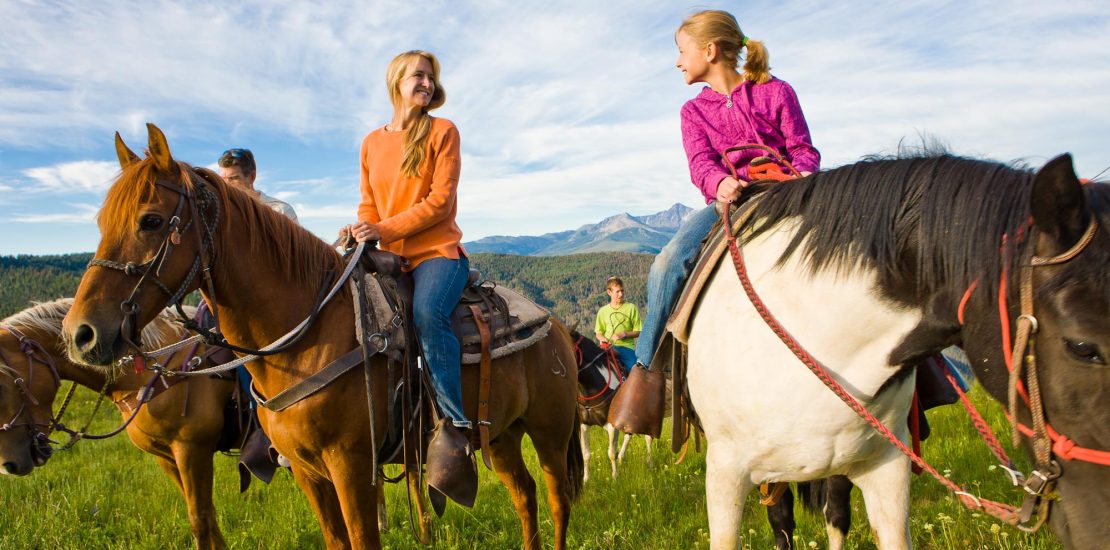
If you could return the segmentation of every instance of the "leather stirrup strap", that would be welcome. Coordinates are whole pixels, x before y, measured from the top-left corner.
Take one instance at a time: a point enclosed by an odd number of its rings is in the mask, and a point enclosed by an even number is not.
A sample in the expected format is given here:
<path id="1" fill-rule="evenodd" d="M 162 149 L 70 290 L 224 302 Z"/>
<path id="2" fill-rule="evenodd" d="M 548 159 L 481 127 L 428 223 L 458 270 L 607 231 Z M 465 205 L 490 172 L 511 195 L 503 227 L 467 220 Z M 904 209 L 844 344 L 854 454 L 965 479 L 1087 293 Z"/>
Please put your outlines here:
<path id="1" fill-rule="evenodd" d="M 785 491 L 789 485 L 787 482 L 776 482 L 772 483 L 765 483 L 761 484 L 759 489 L 760 495 L 759 504 L 766 506 L 772 506 L 778 503 Z"/>
<path id="2" fill-rule="evenodd" d="M 489 470 L 493 471 L 490 455 L 489 418 L 489 398 L 491 379 L 490 331 L 479 307 L 472 303 L 469 307 L 479 332 L 481 349 L 478 396 L 478 416 L 477 425 L 482 453 L 483 461 Z"/>

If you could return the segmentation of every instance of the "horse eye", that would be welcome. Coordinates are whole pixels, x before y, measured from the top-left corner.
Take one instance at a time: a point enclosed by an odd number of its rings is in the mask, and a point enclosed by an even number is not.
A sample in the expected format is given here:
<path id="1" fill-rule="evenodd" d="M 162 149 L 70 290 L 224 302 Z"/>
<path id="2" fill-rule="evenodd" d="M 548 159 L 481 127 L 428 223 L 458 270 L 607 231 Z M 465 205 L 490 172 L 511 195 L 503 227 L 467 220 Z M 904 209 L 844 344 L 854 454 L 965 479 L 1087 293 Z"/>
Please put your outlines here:
<path id="1" fill-rule="evenodd" d="M 147 214 L 142 217 L 140 221 L 140 229 L 144 231 L 154 231 L 160 229 L 163 224 L 163 220 L 162 216 L 155 214 Z"/>
<path id="2" fill-rule="evenodd" d="M 1065 340 L 1065 342 L 1068 352 L 1077 359 L 1084 362 L 1095 364 L 1105 365 L 1106 361 L 1098 345 L 1090 342 Z"/>

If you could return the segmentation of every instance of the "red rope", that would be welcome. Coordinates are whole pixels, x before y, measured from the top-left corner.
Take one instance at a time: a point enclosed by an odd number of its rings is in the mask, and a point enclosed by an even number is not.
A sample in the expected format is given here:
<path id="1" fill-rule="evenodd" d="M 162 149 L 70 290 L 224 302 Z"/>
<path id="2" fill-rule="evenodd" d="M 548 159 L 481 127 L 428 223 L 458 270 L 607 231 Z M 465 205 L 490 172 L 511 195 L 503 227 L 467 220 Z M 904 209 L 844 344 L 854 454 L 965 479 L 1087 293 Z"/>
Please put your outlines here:
<path id="1" fill-rule="evenodd" d="M 614 373 L 618 381 L 618 387 L 623 381 L 623 373 L 618 363 L 619 359 L 615 351 L 609 347 L 603 348 L 603 353 L 607 355 L 605 363 L 606 369 L 606 377 L 604 387 L 592 396 L 578 396 L 578 400 L 584 403 L 597 399 L 604 395 L 609 388 Z M 580 358 L 580 365 L 584 361 L 583 356 L 578 347 L 578 343 L 576 341 L 576 349 Z"/>
<path id="2" fill-rule="evenodd" d="M 755 291 L 749 279 L 743 258 L 735 239 L 731 234 L 731 226 L 726 209 L 723 214 L 729 248 L 740 281 L 750 301 L 770 328 L 801 362 L 847 405 L 916 465 L 934 477 L 940 483 L 950 489 L 968 509 L 979 509 L 1011 525 L 1018 525 L 1018 510 L 1009 505 L 975 497 L 941 474 L 923 459 L 912 451 L 882 423 L 830 376 L 827 370 L 800 345 L 781 325 L 770 312 Z"/>
<path id="3" fill-rule="evenodd" d="M 1052 452 L 1064 460 L 1078 460 L 1110 467 L 1110 451 L 1104 451 L 1082 447 L 1068 437 L 1052 428 L 1051 424 L 1045 422 L 1049 437 L 1052 441 Z M 1007 270 L 1004 263 L 998 286 L 998 317 L 1002 342 L 1002 359 L 1008 373 L 1013 371 L 1013 350 L 1010 338 L 1010 315 L 1006 290 Z M 1013 464 L 1002 450 L 1001 445 L 979 413 L 959 388 L 949 372 L 948 377 L 959 394 L 962 403 L 983 439 L 999 459 L 1013 469 Z M 960 302 L 957 318 L 963 325 L 963 310 L 978 284 L 972 283 Z M 1032 437 L 1033 430 L 1015 418 L 1011 418 L 1008 411 L 1005 416 L 1025 437 Z M 1018 391 L 1022 400 L 1029 404 L 1029 395 L 1023 382 L 1018 379 Z M 1006 237 L 1002 236 L 1002 244 L 1005 249 Z"/>

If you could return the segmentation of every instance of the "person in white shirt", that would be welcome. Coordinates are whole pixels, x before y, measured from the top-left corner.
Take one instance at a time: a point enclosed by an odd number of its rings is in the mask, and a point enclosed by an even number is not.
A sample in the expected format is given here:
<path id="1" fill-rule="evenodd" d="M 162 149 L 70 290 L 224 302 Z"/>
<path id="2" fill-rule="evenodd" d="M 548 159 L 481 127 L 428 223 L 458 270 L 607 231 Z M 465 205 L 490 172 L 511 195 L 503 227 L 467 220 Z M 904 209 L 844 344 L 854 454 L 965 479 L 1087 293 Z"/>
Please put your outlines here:
<path id="1" fill-rule="evenodd" d="M 220 157 L 218 162 L 221 177 L 229 183 L 253 194 L 260 200 L 274 210 L 285 215 L 294 221 L 298 221 L 297 215 L 290 204 L 270 196 L 254 188 L 254 183 L 257 175 L 254 157 L 250 149 L 232 148 L 224 152 Z"/>

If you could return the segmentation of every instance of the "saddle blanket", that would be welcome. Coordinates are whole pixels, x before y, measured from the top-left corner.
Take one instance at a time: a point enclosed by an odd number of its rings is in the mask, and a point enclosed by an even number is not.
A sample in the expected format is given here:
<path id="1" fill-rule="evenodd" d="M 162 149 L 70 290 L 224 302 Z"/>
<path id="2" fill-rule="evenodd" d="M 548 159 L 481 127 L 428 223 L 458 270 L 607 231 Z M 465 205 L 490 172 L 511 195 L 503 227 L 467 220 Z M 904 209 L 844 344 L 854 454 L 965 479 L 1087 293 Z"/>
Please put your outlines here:
<path id="1" fill-rule="evenodd" d="M 475 304 L 481 310 L 491 336 L 490 348 L 491 358 L 496 359 L 525 349 L 545 337 L 551 328 L 550 312 L 512 289 L 490 283 L 468 285 L 452 316 L 452 327 L 462 346 L 462 364 L 479 364 L 481 357 L 480 344 L 481 340 L 470 306 Z M 382 282 L 377 274 L 369 273 L 366 287 L 376 318 L 383 323 L 395 317 L 394 310 L 383 289 Z M 397 338 L 390 345 L 399 351 L 404 349 L 404 338 Z"/>

